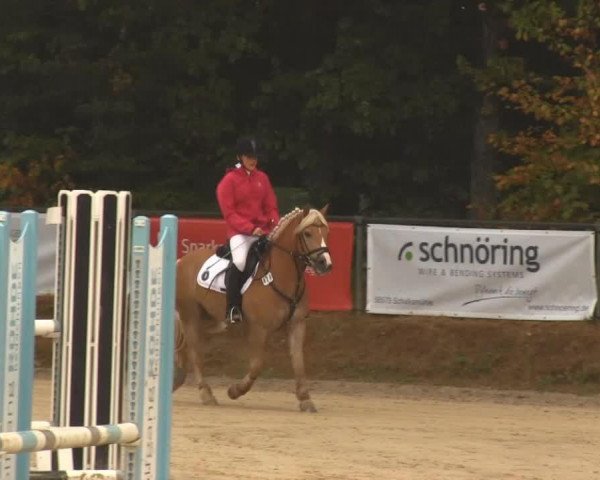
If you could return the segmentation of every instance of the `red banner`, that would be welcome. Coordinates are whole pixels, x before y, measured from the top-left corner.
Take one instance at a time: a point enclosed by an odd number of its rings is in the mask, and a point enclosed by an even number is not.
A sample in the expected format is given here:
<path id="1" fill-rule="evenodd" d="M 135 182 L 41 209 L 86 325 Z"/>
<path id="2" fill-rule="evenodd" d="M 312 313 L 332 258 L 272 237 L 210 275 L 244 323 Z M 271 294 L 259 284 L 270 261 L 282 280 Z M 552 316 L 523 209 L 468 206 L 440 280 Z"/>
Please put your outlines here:
<path id="1" fill-rule="evenodd" d="M 351 290 L 351 272 L 353 256 L 354 238 L 354 224 L 347 222 L 329 222 L 330 228 L 328 243 L 333 263 L 333 268 L 332 272 L 322 277 L 306 274 L 311 309 L 322 311 L 338 311 L 351 310 L 353 306 Z M 226 230 L 224 221 L 219 219 L 180 218 L 178 226 L 178 258 L 195 249 L 211 247 L 224 243 L 226 239 Z M 152 220 L 152 229 L 151 238 L 155 240 L 158 229 L 159 219 L 155 216 Z"/>

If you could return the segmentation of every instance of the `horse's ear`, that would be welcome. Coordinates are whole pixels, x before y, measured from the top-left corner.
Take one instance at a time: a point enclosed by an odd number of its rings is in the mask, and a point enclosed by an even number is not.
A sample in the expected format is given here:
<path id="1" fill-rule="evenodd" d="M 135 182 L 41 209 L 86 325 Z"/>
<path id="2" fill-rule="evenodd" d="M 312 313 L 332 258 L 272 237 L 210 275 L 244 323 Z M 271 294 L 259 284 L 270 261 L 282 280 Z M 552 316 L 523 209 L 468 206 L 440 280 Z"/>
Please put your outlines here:
<path id="1" fill-rule="evenodd" d="M 327 214 L 328 209 L 330 205 L 328 202 L 320 211 L 323 216 L 326 216 Z"/>
<path id="2" fill-rule="evenodd" d="M 303 217 L 305 217 L 309 214 L 310 210 L 310 206 L 306 205 L 303 208 Z"/>

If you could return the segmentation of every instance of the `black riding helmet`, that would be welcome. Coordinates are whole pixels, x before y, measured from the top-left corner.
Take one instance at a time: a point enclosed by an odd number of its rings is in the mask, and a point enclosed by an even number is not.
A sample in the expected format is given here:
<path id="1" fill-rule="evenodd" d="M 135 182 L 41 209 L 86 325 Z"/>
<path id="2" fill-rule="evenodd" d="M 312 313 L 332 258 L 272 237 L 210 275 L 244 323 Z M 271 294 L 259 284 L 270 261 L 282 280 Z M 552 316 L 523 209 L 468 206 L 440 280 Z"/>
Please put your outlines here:
<path id="1" fill-rule="evenodd" d="M 249 137 L 243 137 L 238 139 L 236 145 L 236 154 L 239 156 L 244 155 L 258 158 L 262 153 L 260 146 L 255 138 Z"/>

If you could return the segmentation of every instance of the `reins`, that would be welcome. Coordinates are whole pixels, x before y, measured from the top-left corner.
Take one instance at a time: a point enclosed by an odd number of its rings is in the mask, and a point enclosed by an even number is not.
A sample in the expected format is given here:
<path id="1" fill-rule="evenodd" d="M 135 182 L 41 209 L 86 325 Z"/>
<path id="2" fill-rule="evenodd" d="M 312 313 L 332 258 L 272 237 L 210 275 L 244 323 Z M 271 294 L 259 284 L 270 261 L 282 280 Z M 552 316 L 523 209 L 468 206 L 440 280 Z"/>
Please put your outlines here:
<path id="1" fill-rule="evenodd" d="M 293 297 L 289 296 L 276 286 L 274 278 L 269 284 L 273 290 L 287 302 L 289 307 L 289 313 L 283 324 L 288 323 L 294 315 L 295 311 L 305 292 L 306 286 L 306 282 L 304 278 L 304 273 L 307 266 L 311 265 L 311 256 L 315 254 L 321 254 L 329 251 L 328 247 L 320 247 L 312 250 L 308 250 L 308 246 L 302 236 L 301 239 L 305 252 L 297 252 L 293 250 L 288 250 L 272 240 L 267 240 L 269 245 L 276 248 L 292 257 L 296 272 L 296 282 L 295 291 Z M 263 269 L 267 272 L 270 270 L 263 265 Z M 269 254 L 269 264 L 271 263 Z"/>
<path id="2" fill-rule="evenodd" d="M 287 324 L 293 316 L 299 303 L 303 296 L 305 291 L 305 286 L 304 273 L 307 263 L 304 256 L 284 248 L 270 239 L 269 244 L 292 257 L 296 273 L 295 291 L 293 297 L 289 296 L 276 286 L 274 277 L 269 284 L 276 293 L 288 303 L 289 311 L 282 325 Z M 265 268 L 265 272 L 269 272 L 269 268 Z M 271 262 L 269 254 L 269 265 Z"/>

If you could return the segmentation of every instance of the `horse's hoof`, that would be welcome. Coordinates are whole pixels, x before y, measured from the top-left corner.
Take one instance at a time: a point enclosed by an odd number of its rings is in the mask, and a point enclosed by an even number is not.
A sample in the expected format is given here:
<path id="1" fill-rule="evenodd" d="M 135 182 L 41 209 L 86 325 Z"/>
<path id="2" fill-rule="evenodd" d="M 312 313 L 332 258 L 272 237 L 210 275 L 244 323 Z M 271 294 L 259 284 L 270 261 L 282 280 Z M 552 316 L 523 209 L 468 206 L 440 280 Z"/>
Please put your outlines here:
<path id="1" fill-rule="evenodd" d="M 219 404 L 218 403 L 212 392 L 211 388 L 207 386 L 203 386 L 205 387 L 200 387 L 200 398 L 203 405 L 211 406 L 215 406 Z"/>
<path id="2" fill-rule="evenodd" d="M 237 385 L 232 385 L 228 388 L 227 392 L 230 399 L 235 400 L 238 398 L 239 398 L 240 394 L 236 386 Z"/>
<path id="3" fill-rule="evenodd" d="M 217 406 L 218 404 L 217 400 L 216 399 L 212 393 L 207 393 L 203 391 L 201 394 L 201 401 L 203 405 L 210 406 Z"/>
<path id="4" fill-rule="evenodd" d="M 173 385 L 172 390 L 173 392 L 177 390 L 181 385 L 183 385 L 186 379 L 187 373 L 184 369 L 176 367 L 174 367 L 173 380 Z"/>
<path id="5" fill-rule="evenodd" d="M 310 399 L 306 400 L 302 400 L 299 404 L 300 411 L 302 412 L 317 413 L 317 410 L 313 403 Z"/>

